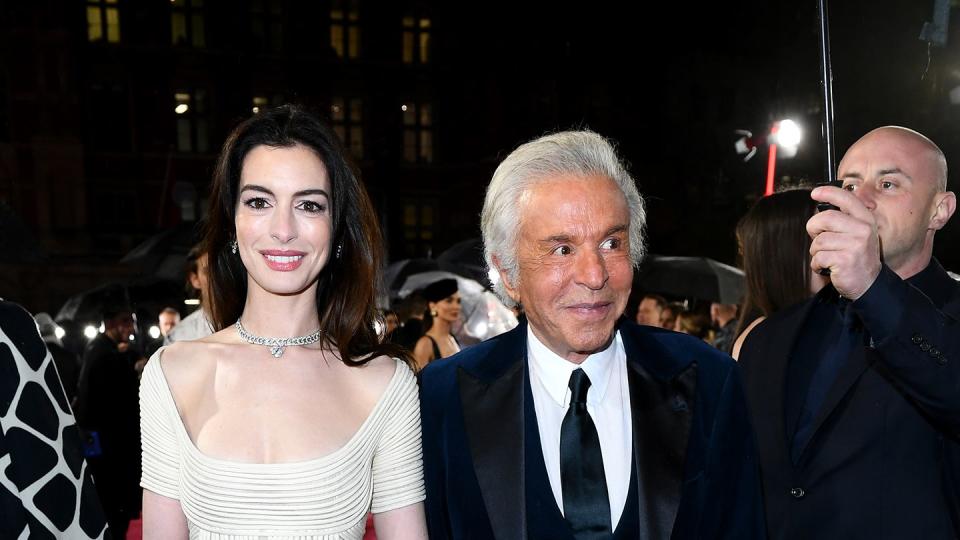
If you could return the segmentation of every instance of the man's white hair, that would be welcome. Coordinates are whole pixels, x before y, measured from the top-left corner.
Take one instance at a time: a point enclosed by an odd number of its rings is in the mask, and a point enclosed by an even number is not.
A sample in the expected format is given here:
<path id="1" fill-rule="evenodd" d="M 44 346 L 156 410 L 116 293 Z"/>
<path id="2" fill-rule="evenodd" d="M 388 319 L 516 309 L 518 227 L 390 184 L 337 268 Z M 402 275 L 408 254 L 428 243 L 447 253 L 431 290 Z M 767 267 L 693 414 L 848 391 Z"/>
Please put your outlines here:
<path id="1" fill-rule="evenodd" d="M 630 212 L 629 235 L 630 258 L 634 266 L 639 265 L 645 253 L 645 237 L 644 232 L 646 216 L 644 202 L 636 187 L 635 182 L 618 156 L 612 142 L 592 131 L 566 131 L 544 136 L 524 144 L 512 152 L 497 168 L 487 189 L 481 217 L 481 227 L 487 268 L 505 273 L 494 285 L 494 291 L 509 308 L 517 304 L 507 293 L 504 283 L 505 278 L 514 286 L 518 285 L 519 269 L 517 251 L 524 203 L 527 193 L 538 183 L 565 176 L 577 178 L 596 177 L 610 178 L 622 191 Z"/>

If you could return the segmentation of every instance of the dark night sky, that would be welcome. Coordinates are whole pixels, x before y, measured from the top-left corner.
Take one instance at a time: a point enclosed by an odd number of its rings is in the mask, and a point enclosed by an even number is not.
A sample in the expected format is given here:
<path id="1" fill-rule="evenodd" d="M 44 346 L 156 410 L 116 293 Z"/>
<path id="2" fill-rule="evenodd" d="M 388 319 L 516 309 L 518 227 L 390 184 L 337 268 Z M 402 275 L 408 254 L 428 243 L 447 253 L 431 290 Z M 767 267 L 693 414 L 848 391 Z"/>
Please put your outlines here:
<path id="1" fill-rule="evenodd" d="M 208 46 L 198 51 L 169 45 L 169 4 L 164 0 L 126 0 L 125 23 L 132 28 L 118 47 L 86 43 L 84 12 L 69 0 L 0 2 L 0 96 L 0 144 L 4 118 L 26 132 L 10 134 L 18 150 L 6 152 L 25 171 L 42 170 L 44 142 L 63 136 L 84 156 L 48 179 L 14 178 L 0 188 L 56 261 L 36 270 L 20 267 L 17 279 L 1 280 L 0 296 L 56 281 L 57 289 L 38 295 L 30 309 L 54 309 L 70 294 L 125 275 L 114 267 L 125 252 L 163 226 L 155 216 L 166 215 L 160 189 L 176 133 L 170 101 L 178 84 L 205 84 L 214 102 L 209 153 L 172 153 L 174 177 L 192 182 L 198 194 L 205 193 L 216 150 L 231 127 L 249 112 L 249 97 L 265 88 L 319 109 L 328 106 L 330 96 L 357 91 L 366 104 L 363 173 L 385 222 L 394 258 L 403 257 L 402 201 L 426 197 L 439 202 L 431 252 L 436 254 L 457 241 L 478 235 L 483 190 L 499 160 L 519 144 L 550 131 L 587 126 L 616 141 L 647 199 L 651 253 L 708 256 L 729 263 L 737 262 L 733 226 L 762 192 L 766 163 L 765 147 L 747 164 L 733 150 L 736 128 L 764 134 L 774 120 L 790 117 L 800 123 L 805 135 L 796 158 L 778 162 L 778 177 L 815 182 L 823 177 L 816 0 L 742 0 L 734 2 L 492 1 L 471 4 L 438 0 L 403 3 L 361 1 L 365 54 L 359 62 L 338 62 L 326 48 L 329 2 L 285 1 L 287 46 L 282 55 L 262 55 L 244 38 L 249 16 L 246 1 L 206 0 Z M 960 166 L 960 105 L 951 105 L 947 94 L 960 84 L 960 16 L 956 11 L 947 46 L 930 50 L 918 37 L 924 22 L 933 19 L 934 0 L 833 0 L 831 17 L 838 158 L 856 138 L 878 125 L 899 124 L 919 130 L 939 144 L 954 167 Z M 411 167 L 399 160 L 399 104 L 413 96 L 433 100 L 436 161 Z M 404 66 L 398 62 L 399 19 L 409 3 L 432 18 L 432 59 L 427 66 Z M 62 197 L 49 209 L 30 186 L 13 186 L 14 182 L 64 183 L 70 173 L 87 183 L 86 219 Z M 26 95 L 14 74 L 26 73 L 40 80 L 53 73 L 58 44 L 74 44 L 61 56 L 64 98 Z M 948 269 L 960 270 L 960 216 L 938 234 L 935 253 Z M 94 86 L 120 89 L 104 102 L 92 100 Z M 91 144 L 97 137 L 116 140 L 120 153 Z M 74 271 L 75 283 L 55 272 L 66 261 Z M 129 107 L 113 117 L 100 115 L 101 106 Z M 17 36 L 32 36 L 39 50 L 23 49 Z M 137 219 L 119 227 L 114 222 L 132 209 Z"/>
<path id="2" fill-rule="evenodd" d="M 500 107 L 503 124 L 496 133 L 480 134 L 496 141 L 489 149 L 501 154 L 520 142 L 547 131 L 585 125 L 618 141 L 651 204 L 651 247 L 654 252 L 707 255 L 734 262 L 733 224 L 762 190 L 766 161 L 765 149 L 745 165 L 732 150 L 734 128 L 763 133 L 774 119 L 790 117 L 802 124 L 805 137 L 795 160 L 780 160 L 778 174 L 818 182 L 823 176 L 824 159 L 820 131 L 820 91 L 816 1 L 778 1 L 628 3 L 601 1 L 586 2 L 485 3 L 482 10 L 466 12 L 454 6 L 437 18 L 458 34 L 437 54 L 437 61 L 450 71 L 449 90 L 477 99 L 464 102 L 465 122 L 492 114 L 488 107 Z M 957 37 L 944 48 L 933 48 L 928 66 L 928 45 L 918 39 L 923 23 L 932 19 L 933 0 L 848 0 L 830 5 L 838 159 L 853 141 L 871 128 L 888 124 L 906 125 L 927 134 L 943 148 L 950 163 L 960 160 L 960 132 L 954 119 L 960 112 L 945 99 L 949 89 L 960 83 Z M 527 95 L 514 103 L 483 100 L 483 92 L 471 87 L 479 77 L 490 85 L 528 88 Z M 956 268 L 957 224 L 953 223 L 938 238 L 938 256 Z M 537 101 L 538 90 L 560 101 L 554 108 Z"/>

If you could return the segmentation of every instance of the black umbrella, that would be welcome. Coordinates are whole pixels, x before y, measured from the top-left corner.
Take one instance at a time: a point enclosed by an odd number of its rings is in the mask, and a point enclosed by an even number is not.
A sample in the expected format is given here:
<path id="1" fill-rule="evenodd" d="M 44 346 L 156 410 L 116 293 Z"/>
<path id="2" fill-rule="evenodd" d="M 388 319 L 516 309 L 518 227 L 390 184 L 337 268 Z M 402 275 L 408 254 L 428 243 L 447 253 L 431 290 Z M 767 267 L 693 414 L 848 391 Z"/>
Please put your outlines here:
<path id="1" fill-rule="evenodd" d="M 140 269 L 144 274 L 163 279 L 183 281 L 188 252 L 199 242 L 201 226 L 199 222 L 184 222 L 153 235 L 137 246 L 123 257 L 119 262 Z"/>
<path id="2" fill-rule="evenodd" d="M 420 258 L 404 259 L 390 264 L 384 271 L 384 284 L 391 296 L 395 296 L 403 286 L 409 276 L 426 272 L 443 271 L 452 273 L 476 281 L 485 287 L 489 288 L 485 271 L 482 280 L 477 279 L 476 272 L 464 266 L 447 260 Z"/>
<path id="3" fill-rule="evenodd" d="M 155 315 L 166 306 L 179 306 L 183 299 L 182 285 L 176 281 L 152 278 L 128 283 L 109 283 L 75 295 L 65 302 L 54 318 L 58 321 L 75 321 L 81 323 L 95 323 L 100 321 L 104 311 L 128 309 L 132 312 L 144 312 Z"/>
<path id="4" fill-rule="evenodd" d="M 399 291 L 406 280 L 408 276 L 424 272 L 440 270 L 440 265 L 436 260 L 424 258 L 415 258 L 413 259 L 404 259 L 391 263 L 384 272 L 384 285 L 389 292 L 393 293 Z"/>
<path id="5" fill-rule="evenodd" d="M 453 245 L 438 256 L 437 261 L 448 271 L 473 279 L 488 288 L 490 287 L 486 263 L 484 258 L 483 241 L 479 238 L 472 238 Z"/>
<path id="6" fill-rule="evenodd" d="M 671 296 L 720 302 L 726 304 L 736 304 L 741 302 L 744 289 L 744 273 L 739 269 L 705 257 L 674 257 L 649 255 L 642 263 L 635 278 L 638 288 L 646 292 L 658 293 Z"/>

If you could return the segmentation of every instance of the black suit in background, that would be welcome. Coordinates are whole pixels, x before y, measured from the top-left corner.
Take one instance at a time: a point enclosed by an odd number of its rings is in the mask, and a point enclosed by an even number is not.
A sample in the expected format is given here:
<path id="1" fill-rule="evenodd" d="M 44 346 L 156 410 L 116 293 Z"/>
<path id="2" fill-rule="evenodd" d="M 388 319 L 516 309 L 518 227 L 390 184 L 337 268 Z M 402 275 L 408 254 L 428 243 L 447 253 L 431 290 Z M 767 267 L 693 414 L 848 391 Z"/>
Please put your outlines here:
<path id="1" fill-rule="evenodd" d="M 960 477 L 960 288 L 934 259 L 925 270 L 904 282 L 886 266 L 868 292 L 851 306 L 865 329 L 866 346 L 855 347 L 825 390 L 825 397 L 812 422 L 812 436 L 793 459 L 791 449 L 799 411 L 820 358 L 810 358 L 809 352 L 825 349 L 812 317 L 821 316 L 837 304 L 837 293 L 830 285 L 807 302 L 775 314 L 754 329 L 745 342 L 740 357 L 753 424 L 757 434 L 769 534 L 772 539 L 955 539 L 960 537 L 958 496 Z"/>
<path id="2" fill-rule="evenodd" d="M 140 450 L 138 378 L 134 366 L 136 356 L 132 351 L 120 352 L 116 343 L 104 334 L 99 334 L 88 346 L 85 352 L 79 382 L 77 416 L 80 427 L 87 433 L 94 432 L 98 434 L 102 455 L 88 457 L 98 491 L 110 526 L 116 535 L 122 537 L 131 519 L 138 515 L 140 508 Z"/>

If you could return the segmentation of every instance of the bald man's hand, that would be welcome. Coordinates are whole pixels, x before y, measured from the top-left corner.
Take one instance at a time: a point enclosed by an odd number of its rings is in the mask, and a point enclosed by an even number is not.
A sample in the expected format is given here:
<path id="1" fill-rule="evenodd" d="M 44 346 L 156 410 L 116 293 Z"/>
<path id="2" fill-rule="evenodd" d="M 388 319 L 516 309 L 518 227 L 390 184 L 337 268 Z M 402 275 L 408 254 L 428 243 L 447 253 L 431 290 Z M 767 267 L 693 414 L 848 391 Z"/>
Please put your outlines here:
<path id="1" fill-rule="evenodd" d="M 839 209 L 817 213 L 808 220 L 806 228 L 812 239 L 810 250 L 811 256 L 811 267 L 815 273 L 824 268 L 829 268 L 831 282 L 840 295 L 851 300 L 856 300 L 866 292 L 878 276 L 882 267 L 881 246 L 874 214 L 852 193 L 837 187 L 823 186 L 813 190 L 811 196 L 815 201 L 833 204 Z"/>

